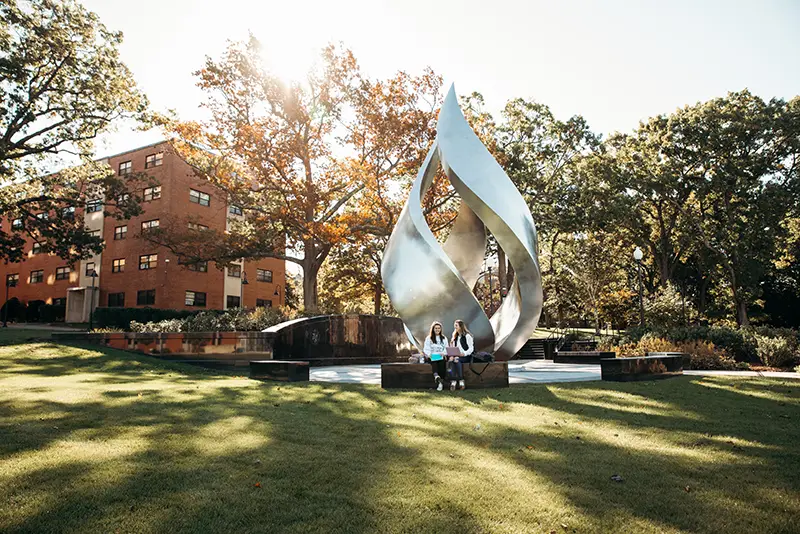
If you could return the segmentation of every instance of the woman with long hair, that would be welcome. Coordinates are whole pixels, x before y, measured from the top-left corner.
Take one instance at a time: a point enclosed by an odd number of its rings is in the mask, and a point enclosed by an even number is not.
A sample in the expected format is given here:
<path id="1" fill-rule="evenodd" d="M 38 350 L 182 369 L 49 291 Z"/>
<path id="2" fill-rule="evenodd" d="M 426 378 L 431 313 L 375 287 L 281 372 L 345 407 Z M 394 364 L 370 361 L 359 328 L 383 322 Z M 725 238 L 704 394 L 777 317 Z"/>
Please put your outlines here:
<path id="1" fill-rule="evenodd" d="M 440 322 L 434 321 L 431 326 L 429 335 L 425 339 L 423 350 L 424 354 L 430 361 L 432 368 L 437 391 L 442 391 L 443 387 L 443 377 L 446 376 L 446 355 L 447 339 L 443 332 L 442 326 Z"/>
<path id="2" fill-rule="evenodd" d="M 450 356 L 449 361 L 451 374 L 450 389 L 455 390 L 457 381 L 460 389 L 465 389 L 465 383 L 463 377 L 463 364 L 469 361 L 474 350 L 474 339 L 463 320 L 456 320 L 454 323 L 454 332 L 451 341 L 451 345 L 459 349 L 463 356 Z"/>

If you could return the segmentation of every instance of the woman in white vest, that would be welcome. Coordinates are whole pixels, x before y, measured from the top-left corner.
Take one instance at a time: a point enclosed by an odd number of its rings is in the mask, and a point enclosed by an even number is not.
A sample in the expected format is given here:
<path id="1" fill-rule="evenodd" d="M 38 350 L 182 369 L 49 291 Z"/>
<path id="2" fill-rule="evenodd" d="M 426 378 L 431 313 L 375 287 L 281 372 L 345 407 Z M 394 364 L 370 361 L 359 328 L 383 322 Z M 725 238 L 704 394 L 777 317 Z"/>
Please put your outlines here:
<path id="1" fill-rule="evenodd" d="M 465 389 L 465 383 L 463 377 L 463 363 L 470 361 L 470 358 L 474 351 L 474 338 L 467 328 L 463 320 L 456 320 L 454 324 L 454 331 L 451 342 L 452 346 L 457 348 L 461 351 L 462 357 L 453 356 L 449 358 L 449 362 L 451 374 L 450 389 L 455 390 L 457 381 L 460 389 Z"/>

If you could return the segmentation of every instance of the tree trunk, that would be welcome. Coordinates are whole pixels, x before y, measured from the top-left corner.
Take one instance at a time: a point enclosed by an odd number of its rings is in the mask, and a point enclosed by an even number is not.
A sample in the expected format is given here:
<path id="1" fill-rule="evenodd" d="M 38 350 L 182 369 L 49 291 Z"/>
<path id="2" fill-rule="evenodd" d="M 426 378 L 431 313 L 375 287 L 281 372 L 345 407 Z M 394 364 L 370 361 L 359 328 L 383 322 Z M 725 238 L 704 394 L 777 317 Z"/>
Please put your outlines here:
<path id="1" fill-rule="evenodd" d="M 747 310 L 747 303 L 741 300 L 736 304 L 737 310 L 737 324 L 740 326 L 749 326 L 749 318 Z"/>
<path id="2" fill-rule="evenodd" d="M 318 311 L 318 274 L 320 266 L 314 260 L 313 256 L 309 257 L 308 252 L 303 262 L 303 303 L 305 311 L 315 312 Z"/>
<path id="3" fill-rule="evenodd" d="M 380 315 L 381 313 L 382 299 L 383 287 L 380 279 L 375 282 L 374 289 L 374 315 Z"/>

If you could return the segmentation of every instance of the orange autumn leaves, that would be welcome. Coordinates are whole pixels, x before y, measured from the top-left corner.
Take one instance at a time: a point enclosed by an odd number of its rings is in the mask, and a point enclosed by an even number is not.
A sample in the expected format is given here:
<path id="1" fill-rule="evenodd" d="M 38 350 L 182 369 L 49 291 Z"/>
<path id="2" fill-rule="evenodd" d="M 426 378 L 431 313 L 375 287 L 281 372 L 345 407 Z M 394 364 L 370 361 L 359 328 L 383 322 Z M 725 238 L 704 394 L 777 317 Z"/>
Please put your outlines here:
<path id="1" fill-rule="evenodd" d="M 197 174 L 227 192 L 231 202 L 243 207 L 248 216 L 241 228 L 231 228 L 218 249 L 226 248 L 245 258 L 269 255 L 297 263 L 304 270 L 304 303 L 307 308 L 316 308 L 316 279 L 321 266 L 329 256 L 348 246 L 379 253 L 397 218 L 410 183 L 434 137 L 436 116 L 442 99 L 442 79 L 429 69 L 416 77 L 403 72 L 383 81 L 364 77 L 351 51 L 330 45 L 322 51 L 319 66 L 309 73 L 306 82 L 287 84 L 266 70 L 258 41 L 252 38 L 247 42 L 231 44 L 219 60 L 208 58 L 203 68 L 194 73 L 205 96 L 203 104 L 208 116 L 201 121 L 182 121 L 174 117 L 158 116 L 157 121 L 171 137 L 173 147 Z M 264 235 L 275 241 L 272 247 L 263 246 Z M 437 206 L 438 212 L 446 211 L 447 206 Z M 174 243 L 176 252 L 182 243 Z"/>

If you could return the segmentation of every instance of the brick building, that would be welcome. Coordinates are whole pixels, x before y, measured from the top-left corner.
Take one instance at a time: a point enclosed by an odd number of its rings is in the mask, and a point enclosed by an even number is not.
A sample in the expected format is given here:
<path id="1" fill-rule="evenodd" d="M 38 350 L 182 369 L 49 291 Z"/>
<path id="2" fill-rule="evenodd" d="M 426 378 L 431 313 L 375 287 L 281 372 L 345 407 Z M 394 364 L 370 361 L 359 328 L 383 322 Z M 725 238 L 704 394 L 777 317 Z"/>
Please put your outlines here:
<path id="1" fill-rule="evenodd" d="M 9 298 L 15 297 L 24 302 L 42 301 L 47 304 L 66 304 L 66 321 L 71 322 L 86 322 L 93 299 L 95 306 L 153 307 L 179 309 L 225 309 L 234 307 L 277 306 L 284 304 L 285 264 L 282 260 L 268 259 L 240 262 L 230 268 L 218 269 L 212 264 L 182 265 L 174 254 L 137 236 L 145 229 L 157 226 L 165 218 L 222 231 L 232 220 L 243 216 L 240 208 L 228 204 L 225 193 L 193 175 L 191 168 L 169 149 L 167 143 L 158 143 L 109 157 L 104 160 L 120 175 L 143 172 L 155 179 L 159 184 L 142 190 L 144 214 L 123 222 L 104 215 L 102 204 L 88 203 L 84 213 L 84 225 L 104 238 L 106 246 L 102 253 L 72 266 L 54 255 L 37 252 L 35 242 L 28 240 L 24 263 L 0 264 L 2 280 L 16 280 L 16 286 L 9 289 Z M 14 221 L 3 219 L 0 224 L 13 225 Z M 93 291 L 92 270 L 96 273 Z"/>

